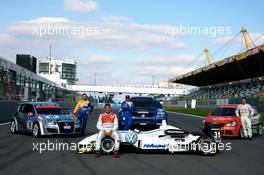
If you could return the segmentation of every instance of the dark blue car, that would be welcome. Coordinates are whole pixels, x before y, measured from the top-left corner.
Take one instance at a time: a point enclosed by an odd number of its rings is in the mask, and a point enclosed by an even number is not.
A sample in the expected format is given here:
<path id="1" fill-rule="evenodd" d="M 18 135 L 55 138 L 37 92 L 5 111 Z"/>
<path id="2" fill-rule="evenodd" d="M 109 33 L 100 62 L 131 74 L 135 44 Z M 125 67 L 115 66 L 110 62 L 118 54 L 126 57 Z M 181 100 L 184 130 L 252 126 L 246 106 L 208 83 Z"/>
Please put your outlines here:
<path id="1" fill-rule="evenodd" d="M 161 125 L 162 121 L 162 120 L 166 120 L 167 123 L 167 120 L 168 116 L 166 112 L 163 108 L 159 101 L 155 99 L 152 97 L 131 97 L 131 102 L 133 103 L 132 114 L 132 126 L 157 126 Z M 122 113 L 121 111 L 119 114 L 119 119 L 121 119 L 123 118 Z M 119 123 L 122 125 L 122 122 Z M 120 126 L 121 128 L 123 127 L 121 126 Z"/>

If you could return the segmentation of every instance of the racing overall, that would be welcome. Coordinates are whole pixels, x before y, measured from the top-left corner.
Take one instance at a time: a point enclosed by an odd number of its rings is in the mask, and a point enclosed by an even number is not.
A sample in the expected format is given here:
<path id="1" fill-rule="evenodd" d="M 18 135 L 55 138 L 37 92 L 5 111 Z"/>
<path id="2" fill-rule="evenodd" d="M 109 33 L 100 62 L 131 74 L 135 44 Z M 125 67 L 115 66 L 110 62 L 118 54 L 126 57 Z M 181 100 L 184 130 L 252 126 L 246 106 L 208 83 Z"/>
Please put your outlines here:
<path id="1" fill-rule="evenodd" d="M 127 130 L 131 127 L 132 123 L 132 117 L 133 103 L 131 102 L 124 101 L 123 103 L 122 101 L 121 108 L 121 113 L 120 117 L 121 116 L 119 120 L 120 120 L 120 123 L 122 123 L 123 129 L 123 130 Z"/>
<path id="2" fill-rule="evenodd" d="M 104 131 L 108 132 L 111 131 L 112 131 L 112 135 L 110 137 L 114 139 L 115 141 L 115 151 L 118 151 L 119 149 L 120 142 L 118 133 L 116 131 L 118 128 L 118 120 L 116 114 L 112 113 L 108 113 L 110 114 L 103 112 L 105 113 L 100 114 L 98 120 L 97 125 L 97 129 L 98 127 L 99 132 L 97 136 L 97 138 L 95 150 L 99 151 L 101 146 L 101 142 L 102 140 L 105 136 Z"/>
<path id="3" fill-rule="evenodd" d="M 241 117 L 241 122 L 243 130 L 244 136 L 245 138 L 249 137 L 250 138 L 252 137 L 251 120 L 251 116 L 253 115 L 253 111 L 252 107 L 248 104 L 242 104 L 238 105 L 238 106 L 236 110 L 236 115 Z"/>
<path id="4" fill-rule="evenodd" d="M 94 109 L 94 108 L 90 103 L 88 100 L 79 100 L 73 112 L 73 113 L 77 113 L 78 118 L 80 121 L 80 134 L 81 136 L 85 135 L 85 131 L 87 123 L 88 116 L 90 112 L 91 113 Z"/>

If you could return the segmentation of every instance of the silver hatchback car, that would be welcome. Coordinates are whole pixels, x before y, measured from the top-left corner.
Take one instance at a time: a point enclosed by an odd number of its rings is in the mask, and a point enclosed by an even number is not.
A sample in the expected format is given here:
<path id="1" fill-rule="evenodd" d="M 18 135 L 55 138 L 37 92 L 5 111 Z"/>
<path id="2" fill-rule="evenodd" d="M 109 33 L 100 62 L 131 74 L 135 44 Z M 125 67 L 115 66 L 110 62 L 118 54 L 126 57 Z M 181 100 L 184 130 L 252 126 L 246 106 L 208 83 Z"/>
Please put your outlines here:
<path id="1" fill-rule="evenodd" d="M 80 133 L 80 124 L 79 120 L 72 117 L 66 109 L 62 106 L 56 103 L 46 102 L 26 102 L 20 104 L 11 121 L 10 125 L 10 129 L 11 133 L 23 132 L 32 133 L 36 137 L 45 135 L 64 134 L 75 134 Z"/>

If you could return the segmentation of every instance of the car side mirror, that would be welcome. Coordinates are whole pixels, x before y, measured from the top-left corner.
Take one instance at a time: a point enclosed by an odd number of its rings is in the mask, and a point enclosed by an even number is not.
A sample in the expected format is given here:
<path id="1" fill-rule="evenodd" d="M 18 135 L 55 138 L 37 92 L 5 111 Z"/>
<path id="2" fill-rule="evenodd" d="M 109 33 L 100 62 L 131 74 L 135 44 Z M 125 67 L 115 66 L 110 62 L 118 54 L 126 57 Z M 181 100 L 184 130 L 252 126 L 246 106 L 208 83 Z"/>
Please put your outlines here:
<path id="1" fill-rule="evenodd" d="M 29 116 L 33 116 L 33 113 L 32 112 L 28 112 L 27 115 Z"/>

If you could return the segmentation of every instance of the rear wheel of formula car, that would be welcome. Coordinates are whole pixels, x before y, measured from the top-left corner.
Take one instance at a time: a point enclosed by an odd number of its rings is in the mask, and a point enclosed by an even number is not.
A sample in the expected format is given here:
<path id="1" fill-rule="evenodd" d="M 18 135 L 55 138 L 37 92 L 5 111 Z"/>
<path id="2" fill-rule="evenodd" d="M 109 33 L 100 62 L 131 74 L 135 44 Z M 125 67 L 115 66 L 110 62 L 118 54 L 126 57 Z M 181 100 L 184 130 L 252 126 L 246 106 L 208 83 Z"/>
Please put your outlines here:
<path id="1" fill-rule="evenodd" d="M 38 123 L 34 123 L 32 131 L 33 136 L 36 137 L 40 137 L 40 127 Z"/>
<path id="2" fill-rule="evenodd" d="M 239 131 L 239 134 L 240 138 L 244 138 L 244 132 L 242 126 Z"/>
<path id="3" fill-rule="evenodd" d="M 12 134 L 16 134 L 17 132 L 17 127 L 15 121 L 16 120 L 12 120 L 10 124 L 10 130 Z"/>
<path id="4" fill-rule="evenodd" d="M 213 139 L 209 137 L 202 136 L 197 140 L 196 144 L 198 153 L 199 153 L 206 156 L 209 155 L 214 155 L 217 151 L 217 145 Z"/>
<path id="5" fill-rule="evenodd" d="M 263 134 L 263 126 L 260 124 L 258 128 L 258 136 L 262 136 Z"/>
<path id="6" fill-rule="evenodd" d="M 102 140 L 101 145 L 101 149 L 103 152 L 104 153 L 108 154 L 114 151 L 115 147 L 115 143 L 113 139 L 108 137 L 106 137 Z"/>

